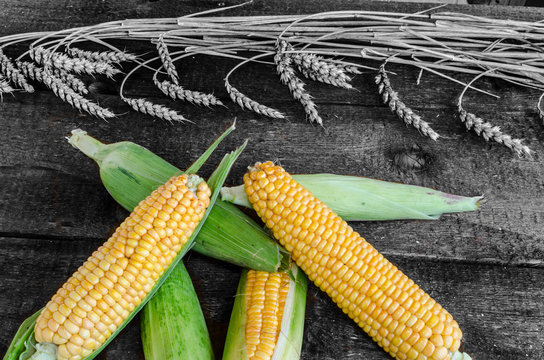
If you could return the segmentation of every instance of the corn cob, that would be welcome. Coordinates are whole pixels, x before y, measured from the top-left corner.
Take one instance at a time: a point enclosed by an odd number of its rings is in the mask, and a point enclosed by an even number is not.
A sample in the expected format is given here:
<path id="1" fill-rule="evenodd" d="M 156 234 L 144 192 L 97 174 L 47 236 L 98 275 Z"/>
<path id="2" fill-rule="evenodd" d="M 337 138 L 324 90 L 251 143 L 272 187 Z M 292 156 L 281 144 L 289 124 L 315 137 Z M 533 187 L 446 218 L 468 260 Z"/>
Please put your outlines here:
<path id="1" fill-rule="evenodd" d="M 274 235 L 291 254 L 293 258 L 313 282 L 330 296 L 337 305 L 394 358 L 401 360 L 410 359 L 424 360 L 428 359 L 441 360 L 450 359 L 459 349 L 462 333 L 452 316 L 411 280 L 386 259 L 328 207 L 300 185 L 281 167 L 268 162 L 250 167 L 244 178 L 245 188 L 250 201 L 260 217 L 272 231 Z"/>
<path id="2" fill-rule="evenodd" d="M 71 335 L 70 329 L 75 330 L 71 325 L 79 326 L 79 318 L 82 326 L 93 326 L 93 333 L 87 334 L 84 327 L 79 328 L 76 335 L 85 338 L 83 345 L 92 345 L 92 339 L 87 342 L 86 336 L 97 335 L 98 328 L 107 325 L 106 332 L 112 332 L 107 339 L 100 339 L 104 342 L 96 348 L 87 356 L 75 355 L 73 359 L 91 360 L 99 354 L 157 292 L 157 291 L 192 245 L 205 220 L 218 197 L 221 188 L 233 164 L 247 145 L 247 141 L 236 150 L 227 154 L 207 181 L 209 188 L 205 190 L 205 183 L 197 175 L 183 175 L 178 178 L 190 180 L 185 184 L 198 195 L 185 194 L 178 206 L 186 211 L 180 227 L 172 230 L 172 226 L 180 214 L 172 208 L 172 203 L 178 200 L 165 185 L 156 190 L 166 195 L 157 197 L 157 204 L 153 199 L 154 193 L 149 197 L 152 206 L 143 201 L 119 230 L 100 248 L 90 258 L 58 292 L 46 307 L 25 320 L 17 332 L 5 355 L 3 360 L 55 360 L 62 357 L 56 344 L 49 342 L 39 343 L 38 337 L 43 340 L 51 335 L 45 327 L 56 326 L 54 317 L 58 310 L 61 317 L 66 304 L 70 312 L 68 322 L 58 326 L 57 331 L 62 328 Z M 164 239 L 164 243 L 159 243 L 149 252 L 147 262 L 143 254 L 148 251 L 144 240 L 134 248 L 133 236 L 143 229 L 147 232 L 141 238 L 149 243 L 157 235 Z M 156 253 L 165 250 L 165 245 L 186 240 L 176 256 L 166 253 L 157 258 Z M 93 300 L 94 296 L 101 296 L 96 305 L 110 305 L 108 309 L 93 308 L 87 313 L 84 301 L 90 301 L 89 305 L 95 306 Z M 151 229 L 147 230 L 149 214 L 143 214 L 146 208 L 155 213 Z M 114 278 L 117 282 L 109 293 L 102 294 L 108 281 L 112 283 Z M 93 287 L 83 299 L 78 299 L 85 288 L 90 283 Z M 122 288 L 126 280 L 134 277 L 134 281 L 124 293 Z M 111 275 L 120 268 L 123 270 L 122 276 L 116 278 Z M 101 265 L 107 266 L 111 260 L 115 261 L 104 274 Z M 170 219 L 164 220 L 164 214 L 171 210 Z M 131 253 L 131 259 L 116 256 Z M 122 295 L 120 300 L 110 306 L 111 300 L 115 299 Z M 207 208 L 202 215 L 199 210 L 207 203 Z M 137 303 L 127 316 L 125 307 L 130 308 Z M 138 299 L 142 290 L 146 293 L 146 297 Z M 187 195 L 190 197 L 190 207 L 186 206 Z M 125 318 L 120 322 L 116 315 L 121 315 Z M 79 317 L 84 313 L 94 318 Z M 153 207 L 162 207 L 161 211 L 154 211 Z M 163 276 L 155 277 L 155 272 L 161 272 Z M 92 320 L 100 320 L 96 328 Z M 188 237 L 189 229 L 194 226 L 192 234 Z M 146 263 L 137 263 L 143 256 Z M 196 220 L 200 216 L 198 223 L 184 221 Z M 149 283 L 152 278 L 156 278 L 153 285 Z M 173 178 L 174 186 L 180 181 Z M 210 190 L 212 195 L 202 196 Z M 63 300 L 64 304 L 58 304 L 56 300 Z M 42 318 L 52 318 L 44 323 Z M 63 345 L 71 342 L 71 338 L 65 341 Z M 104 319 L 96 316 L 103 315 L 106 310 Z M 126 245 L 118 241 L 125 239 Z M 170 244 L 173 249 L 178 247 L 174 244 Z M 139 271 L 135 277 L 134 269 Z M 80 282 L 81 275 L 86 277 Z M 76 343 L 81 341 L 74 337 Z M 78 335 L 83 328 L 82 336 Z M 169 259 L 170 265 L 165 267 Z M 72 307 L 77 298 L 78 302 Z M 136 231 L 128 232 L 132 228 Z M 131 260 L 137 261 L 131 264 Z"/>
<path id="3" fill-rule="evenodd" d="M 305 274 L 296 265 L 292 264 L 288 272 L 268 272 L 252 270 L 243 270 L 228 330 L 223 360 L 295 360 L 299 358 L 301 349 L 303 332 L 307 282 Z"/>
<path id="4" fill-rule="evenodd" d="M 107 242 L 96 251 L 68 280 L 57 292 L 48 303 L 36 322 L 35 335 L 37 343 L 52 343 L 57 345 L 57 359 L 62 360 L 79 360 L 88 355 L 102 344 L 122 323 L 151 290 L 158 279 L 187 241 L 202 218 L 209 204 L 211 192 L 206 183 L 196 175 L 182 175 L 172 179 L 156 190 L 135 208 L 134 212 L 125 220 Z"/>
<path id="5" fill-rule="evenodd" d="M 74 130 L 68 140 L 73 145 L 99 164 L 100 176 L 104 185 L 113 198 L 128 211 L 132 211 L 136 205 L 156 188 L 174 175 L 183 172 L 149 150 L 131 142 L 121 142 L 109 144 L 104 144 L 88 135 L 83 130 Z M 230 203 L 217 201 L 202 229 L 196 238 L 193 250 L 208 256 L 244 267 L 267 271 L 277 271 L 288 256 L 282 248 L 274 241 L 250 218 Z M 233 130 L 233 126 L 223 133 L 201 157 L 185 172 L 190 173 L 195 173 L 223 138 Z"/>

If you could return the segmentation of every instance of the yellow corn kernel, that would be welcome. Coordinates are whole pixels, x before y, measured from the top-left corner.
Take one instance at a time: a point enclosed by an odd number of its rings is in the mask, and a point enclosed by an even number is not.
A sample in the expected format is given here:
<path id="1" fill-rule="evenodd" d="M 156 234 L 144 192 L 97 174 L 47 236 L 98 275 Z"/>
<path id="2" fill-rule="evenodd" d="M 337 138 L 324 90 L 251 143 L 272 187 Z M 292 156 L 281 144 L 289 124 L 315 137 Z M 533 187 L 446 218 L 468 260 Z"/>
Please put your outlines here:
<path id="1" fill-rule="evenodd" d="M 268 162 L 263 164 L 257 163 L 244 177 L 245 188 L 251 203 L 261 218 L 273 232 L 282 245 L 289 251 L 299 267 L 324 291 L 381 346 L 396 359 L 432 358 L 436 360 L 450 360 L 450 354 L 458 350 L 462 335 L 458 325 L 451 315 L 433 300 L 411 280 L 380 254 L 345 222 L 293 179 L 283 168 Z"/>
<path id="2" fill-rule="evenodd" d="M 262 271 L 249 270 L 247 274 L 246 289 L 246 327 L 245 332 L 246 348 L 249 360 L 267 360 L 271 359 L 278 339 L 286 300 L 289 289 L 289 274 L 282 272 L 278 272 L 270 273 Z"/>
<path id="3" fill-rule="evenodd" d="M 97 250 L 66 282 L 38 318 L 35 333 L 36 341 L 52 342 L 60 346 L 57 350 L 58 360 L 76 360 L 88 355 L 91 351 L 99 347 L 107 338 L 129 315 L 151 289 L 162 273 L 188 239 L 202 218 L 209 204 L 210 190 L 204 182 L 200 183 L 196 190 L 187 188 L 192 180 L 186 174 L 171 179 L 140 203 L 106 243 Z M 183 225 L 184 231 L 180 237 L 179 246 L 167 249 L 168 256 L 158 258 L 155 254 L 163 254 L 162 250 L 156 253 L 154 249 L 167 234 L 173 234 L 182 223 L 167 221 L 169 216 L 164 206 L 170 206 L 173 212 L 191 214 Z M 152 218 L 140 215 L 146 211 Z M 155 267 L 156 262 L 161 262 L 164 266 Z M 150 222 L 159 228 L 149 228 Z M 176 193 L 176 198 L 172 197 L 172 192 Z M 149 199 L 153 199 L 151 207 Z M 176 228 L 168 227 L 176 224 Z"/>

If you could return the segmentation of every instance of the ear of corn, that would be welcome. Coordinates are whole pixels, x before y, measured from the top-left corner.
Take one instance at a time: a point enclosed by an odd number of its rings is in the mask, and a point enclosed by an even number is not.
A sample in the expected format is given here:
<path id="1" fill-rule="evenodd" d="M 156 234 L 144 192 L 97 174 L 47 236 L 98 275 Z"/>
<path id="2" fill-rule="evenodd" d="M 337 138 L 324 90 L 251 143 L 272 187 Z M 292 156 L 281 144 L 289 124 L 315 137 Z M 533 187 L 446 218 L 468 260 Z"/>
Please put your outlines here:
<path id="1" fill-rule="evenodd" d="M 349 221 L 414 219 L 427 220 L 437 219 L 441 214 L 477 210 L 482 196 L 467 197 L 449 194 L 432 189 L 418 186 L 389 182 L 362 177 L 327 174 L 312 174 L 310 175 L 292 175 L 293 179 L 310 191 L 343 219 Z M 222 200 L 232 202 L 241 206 L 252 207 L 242 186 L 229 188 L 223 188 L 221 192 Z"/>
<path id="2" fill-rule="evenodd" d="M 144 308 L 141 315 L 141 336 L 146 360 L 182 360 L 186 359 L 203 360 L 213 360 L 214 356 L 210 338 L 206 326 L 205 320 L 200 305 L 190 278 L 182 262 L 180 262 L 173 271 L 154 297 Z"/>
<path id="3" fill-rule="evenodd" d="M 84 131 L 78 130 L 73 132 L 69 140 L 70 144 L 77 148 L 96 161 L 100 168 L 100 174 L 104 185 L 115 200 L 126 209 L 130 211 L 144 198 L 173 175 L 183 173 L 175 167 L 145 148 L 130 142 L 123 142 L 106 145 L 91 137 Z M 281 247 L 266 234 L 254 221 L 230 204 L 218 200 L 195 242 L 193 249 L 203 254 L 244 267 L 266 271 L 277 271 L 282 264 L 283 258 Z M 186 172 L 193 173 L 198 170 L 224 137 L 233 130 L 233 126 L 223 133 Z"/>
<path id="4" fill-rule="evenodd" d="M 224 157 L 220 164 L 208 181 L 208 185 L 193 175 L 184 175 L 174 179 L 167 185 L 163 186 L 143 201 L 110 239 L 90 257 L 88 261 L 81 267 L 57 293 L 42 311 L 36 320 L 28 319 L 25 328 L 31 326 L 34 330 L 25 344 L 25 349 L 15 348 L 4 357 L 17 360 L 24 351 L 33 360 L 48 359 L 46 348 L 38 343 L 55 343 L 61 346 L 56 349 L 58 359 L 83 360 L 91 360 L 98 355 L 155 294 L 184 255 L 190 248 L 217 198 L 221 187 L 234 162 L 243 150 L 246 144 Z M 147 202 L 167 204 L 171 207 L 169 193 L 176 199 L 177 190 L 171 189 L 171 185 L 182 183 L 188 179 L 197 187 L 197 197 L 187 205 L 184 195 L 179 202 L 185 207 L 187 215 L 193 220 L 183 218 L 171 235 L 169 229 L 177 219 L 164 220 L 162 213 L 168 210 L 158 211 L 150 224 L 145 214 L 140 212 L 147 204 L 147 209 L 154 209 Z M 146 243 L 153 242 L 155 235 L 166 240 L 166 250 L 169 242 L 174 242 L 173 249 L 178 252 L 168 254 L 164 260 L 158 259 L 155 254 L 164 250 L 162 243 L 147 249 Z M 136 245 L 131 240 L 144 229 L 148 230 Z M 176 245 L 176 238 L 187 240 L 181 245 Z M 124 283 L 128 286 L 123 292 L 117 285 L 124 287 Z M 196 215 L 199 209 L 205 210 L 201 215 Z M 113 284 L 112 276 L 116 276 L 117 283 Z M 116 241 L 119 237 L 127 240 L 123 242 Z M 116 273 L 119 269 L 124 270 L 120 276 Z M 129 253 L 133 254 L 130 260 L 125 256 Z M 89 290 L 85 287 L 90 285 L 97 285 Z M 203 201 L 207 207 L 202 209 Z M 136 276 L 132 271 L 138 272 Z M 60 304 L 56 300 L 62 300 Z"/>
<path id="5" fill-rule="evenodd" d="M 452 316 L 376 250 L 335 213 L 292 178 L 283 168 L 268 162 L 250 168 L 244 177 L 245 189 L 249 199 L 260 217 L 272 231 L 274 235 L 313 282 L 330 296 L 336 304 L 392 356 L 399 360 L 412 359 L 426 359 L 443 360 L 450 359 L 458 351 L 463 334 Z"/>
<path id="6" fill-rule="evenodd" d="M 288 272 L 275 272 L 271 273 L 252 270 L 243 270 L 239 284 L 226 338 L 223 360 L 294 360 L 299 359 L 302 344 L 307 284 L 306 276 L 296 265 L 292 264 Z"/>

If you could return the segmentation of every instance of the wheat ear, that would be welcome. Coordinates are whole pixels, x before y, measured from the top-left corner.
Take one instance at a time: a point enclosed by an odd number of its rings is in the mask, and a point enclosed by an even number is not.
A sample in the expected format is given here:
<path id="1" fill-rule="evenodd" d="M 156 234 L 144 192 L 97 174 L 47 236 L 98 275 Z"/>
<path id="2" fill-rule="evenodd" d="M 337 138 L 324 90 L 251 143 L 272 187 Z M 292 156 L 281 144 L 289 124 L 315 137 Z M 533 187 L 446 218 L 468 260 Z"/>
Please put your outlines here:
<path id="1" fill-rule="evenodd" d="M 343 68 L 334 63 L 329 61 L 323 57 L 315 54 L 307 53 L 295 53 L 290 55 L 293 61 L 299 70 L 305 77 L 315 81 L 326 83 L 334 86 L 349 89 L 353 88 L 349 81 L 351 81 L 350 77 L 346 75 Z M 293 48 L 291 47 L 287 46 L 288 51 Z"/>
<path id="2" fill-rule="evenodd" d="M 345 72 L 346 73 L 354 74 L 357 75 L 362 74 L 362 73 L 357 66 L 351 65 L 349 65 L 337 64 L 338 68 Z"/>
<path id="3" fill-rule="evenodd" d="M 101 61 L 111 63 L 116 63 L 136 61 L 137 60 L 137 56 L 133 54 L 121 51 L 105 51 L 101 52 L 95 51 L 89 51 L 83 50 L 75 47 L 71 47 L 67 49 L 68 54 L 72 57 L 81 58 L 85 58 L 94 61 Z"/>
<path id="4" fill-rule="evenodd" d="M 83 81 L 74 75 L 60 69 L 53 69 L 53 75 L 60 79 L 69 86 L 75 91 L 80 94 L 85 95 L 89 93 L 88 89 Z"/>
<path id="5" fill-rule="evenodd" d="M 163 39 L 163 35 L 160 35 L 158 39 L 157 46 L 157 50 L 163 65 L 167 73 L 171 79 L 174 84 L 179 84 L 179 77 L 174 64 L 170 56 L 167 45 L 165 44 Z"/>
<path id="6" fill-rule="evenodd" d="M 10 82 L 18 86 L 23 89 L 27 92 L 32 93 L 34 92 L 34 87 L 29 84 L 25 77 L 20 71 L 20 70 L 16 68 L 9 58 L 3 53 L 0 48 L 0 66 L 2 72 Z"/>
<path id="7" fill-rule="evenodd" d="M 463 98 L 465 93 L 474 82 L 483 76 L 491 72 L 495 71 L 495 69 L 490 69 L 481 73 L 472 79 L 464 88 L 459 96 L 457 106 L 458 115 L 460 119 L 465 125 L 468 130 L 472 130 L 487 141 L 493 141 L 502 144 L 510 149 L 520 157 L 525 156 L 531 157 L 533 152 L 530 148 L 522 144 L 522 139 L 513 139 L 510 135 L 504 134 L 498 126 L 495 126 L 472 113 L 467 112 L 462 105 Z"/>
<path id="8" fill-rule="evenodd" d="M 460 120 L 464 123 L 468 130 L 474 130 L 478 135 L 483 137 L 487 141 L 493 141 L 504 145 L 516 153 L 519 157 L 526 156 L 531 156 L 533 152 L 530 148 L 522 144 L 522 139 L 514 139 L 509 135 L 503 133 L 498 126 L 494 126 L 473 114 L 466 111 L 460 101 L 458 104 L 458 112 Z"/>
<path id="9" fill-rule="evenodd" d="M 281 119 L 285 118 L 284 114 L 274 109 L 261 104 L 242 93 L 237 89 L 230 84 L 226 78 L 225 83 L 226 90 L 233 102 L 237 103 L 240 107 L 251 110 L 259 114 L 267 116 L 273 118 Z"/>
<path id="10" fill-rule="evenodd" d="M 175 100 L 177 99 L 187 101 L 197 105 L 211 106 L 216 105 L 224 105 L 221 101 L 212 94 L 206 94 L 201 92 L 183 89 L 180 85 L 178 85 L 166 80 L 161 82 L 154 76 L 153 80 L 156 86 L 165 94 Z"/>
<path id="11" fill-rule="evenodd" d="M 83 58 L 72 58 L 65 54 L 56 52 L 51 52 L 41 47 L 35 47 L 30 50 L 30 56 L 37 63 L 46 67 L 52 66 L 52 67 L 63 70 L 67 72 L 73 72 L 78 74 L 85 73 L 90 75 L 101 74 L 105 75 L 110 78 L 121 72 L 121 71 L 113 66 L 109 63 L 104 61 L 93 61 Z"/>
<path id="12" fill-rule="evenodd" d="M 294 69 L 292 66 L 292 58 L 284 53 L 284 52 L 287 47 L 287 42 L 280 40 L 276 46 L 276 53 L 274 59 L 281 82 L 288 87 L 293 97 L 301 103 L 310 121 L 318 123 L 319 125 L 323 125 L 323 121 L 319 115 L 317 108 L 310 95 L 304 88 L 305 84 L 301 79 L 296 76 Z"/>
<path id="13" fill-rule="evenodd" d="M 422 120 L 420 116 L 416 114 L 400 100 L 397 93 L 392 88 L 387 74 L 385 70 L 385 64 L 382 64 L 379 69 L 378 74 L 375 79 L 379 92 L 382 96 L 383 101 L 397 116 L 400 119 L 408 125 L 411 125 L 420 131 L 420 133 L 436 141 L 441 136 L 433 130 L 428 123 Z"/>
<path id="14" fill-rule="evenodd" d="M 9 85 L 9 82 L 2 76 L 0 76 L 0 95 L 6 93 L 11 93 L 15 90 Z"/>
<path id="15" fill-rule="evenodd" d="M 303 67 L 298 67 L 299 71 L 307 78 L 312 80 L 328 84 L 337 87 L 348 89 L 352 89 L 354 87 L 345 80 L 342 80 L 337 77 L 324 75 L 315 72 Z"/>
<path id="16" fill-rule="evenodd" d="M 85 98 L 76 92 L 60 79 L 45 69 L 37 66 L 35 64 L 28 62 L 18 62 L 17 65 L 25 75 L 32 79 L 43 83 L 53 91 L 57 96 L 77 109 L 87 112 L 102 119 L 115 117 L 114 113 Z"/>
<path id="17" fill-rule="evenodd" d="M 175 111 L 165 106 L 159 104 L 155 104 L 150 101 L 146 100 L 142 98 L 127 98 L 122 95 L 122 100 L 131 106 L 135 110 L 142 113 L 147 114 L 151 116 L 159 118 L 164 119 L 171 122 L 175 121 L 179 122 L 190 121 Z"/>

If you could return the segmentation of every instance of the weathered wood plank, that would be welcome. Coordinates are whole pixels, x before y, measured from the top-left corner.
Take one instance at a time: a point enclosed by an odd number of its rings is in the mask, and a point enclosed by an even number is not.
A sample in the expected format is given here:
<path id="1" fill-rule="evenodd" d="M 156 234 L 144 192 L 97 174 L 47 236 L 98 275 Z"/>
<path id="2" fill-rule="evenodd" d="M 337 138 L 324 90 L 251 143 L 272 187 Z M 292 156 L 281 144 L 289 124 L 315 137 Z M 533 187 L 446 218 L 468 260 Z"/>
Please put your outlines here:
<path id="1" fill-rule="evenodd" d="M 544 294 L 544 269 L 527 267 L 475 265 L 444 261 L 414 260 L 391 255 L 391 260 L 456 317 L 464 332 L 466 349 L 478 359 L 508 359 L 537 358 L 543 350 L 544 332 L 544 310 L 541 305 Z M 0 295 L 0 315 L 4 320 L 4 330 L 0 336 L 0 352 L 3 352 L 19 324 L 25 317 L 40 308 L 64 281 L 102 241 L 41 240 L 18 238 L 1 238 L 0 260 L 3 271 L 0 275 L 1 290 Z M 388 359 L 387 354 L 378 348 L 369 337 L 338 309 L 326 295 L 310 285 L 306 317 L 303 359 Z M 211 333 L 216 355 L 220 358 L 239 274 L 237 268 L 191 253 L 185 261 L 195 285 Z M 108 348 L 102 359 L 133 359 L 142 356 L 136 319 Z"/>
<path id="2" fill-rule="evenodd" d="M 252 140 L 228 180 L 232 184 L 238 184 L 246 166 L 256 160 L 277 159 L 292 172 L 330 172 L 361 175 L 434 187 L 444 191 L 468 195 L 485 194 L 487 200 L 479 213 L 446 216 L 435 222 L 411 221 L 353 224 L 363 235 L 456 316 L 464 330 L 467 348 L 476 358 L 513 359 L 538 358 L 543 350 L 544 315 L 542 305 L 544 278 L 543 256 L 544 164 L 540 158 L 520 161 L 499 145 L 487 145 L 473 134 L 467 134 L 453 115 L 460 87 L 432 75 L 424 75 L 420 86 L 414 84 L 418 74 L 412 69 L 391 66 L 393 85 L 409 106 L 419 111 L 445 137 L 435 144 L 407 128 L 381 105 L 370 72 L 357 77 L 354 82 L 360 92 L 338 90 L 319 84 L 308 84 L 326 122 L 327 131 L 307 124 L 300 106 L 291 100 L 287 90 L 278 84 L 273 67 L 249 65 L 232 77 L 233 83 L 249 95 L 286 112 L 291 117 L 288 124 L 263 118 L 229 105 L 229 109 L 212 110 L 169 101 L 150 85 L 148 73 L 138 74 L 127 87 L 129 94 L 169 104 L 195 121 L 195 125 L 172 125 L 132 112 L 106 123 L 77 112 L 42 88 L 37 94 L 6 97 L 0 105 L 0 184 L 0 268 L 0 314 L 5 319 L 5 331 L 0 336 L 0 352 L 5 350 L 20 321 L 39 307 L 124 218 L 127 213 L 114 203 L 100 184 L 95 166 L 62 139 L 77 126 L 106 141 L 130 140 L 142 144 L 180 167 L 187 166 L 234 117 L 238 117 L 238 130 L 227 139 L 221 149 L 232 149 L 248 137 Z M 219 1 L 135 1 L 93 3 L 72 0 L 59 7 L 57 2 L 0 0 L 0 34 L 71 27 L 124 18 L 180 15 L 221 5 Z M 303 355 L 303 359 L 385 359 L 389 358 L 324 295 L 311 285 Z M 492 121 L 516 137 L 523 137 L 538 154 L 544 152 L 544 136 L 534 106 L 539 94 L 497 81 L 476 83 L 502 96 L 500 101 L 469 91 L 465 104 L 468 109 Z M 237 268 L 192 254 L 187 261 L 211 331 L 216 355 L 220 357 L 239 272 Z M 429 8 L 429 4 L 358 1 L 333 2 L 321 1 L 289 2 L 267 0 L 228 14 L 306 13 L 334 9 L 357 9 L 412 12 Z M 197 57 L 179 63 L 183 84 L 195 89 L 214 92 L 223 100 L 228 100 L 221 79 L 235 62 Z M 104 359 L 143 359 L 136 321 L 99 358 Z M 542 9 L 469 6 L 449 6 L 445 9 L 501 18 L 540 20 L 544 14 Z M 391 161 L 394 152 L 418 144 L 433 160 L 425 172 L 400 172 Z M 97 101 L 121 114 L 129 110 L 116 96 L 117 82 L 90 79 Z M 208 176 L 214 168 L 208 164 L 201 173 Z M 148 45 L 136 45 L 136 49 L 153 49 Z M 217 153 L 211 161 L 217 163 L 222 153 Z"/>
<path id="3" fill-rule="evenodd" d="M 203 10 L 233 5 L 242 2 L 234 1 L 207 0 L 198 2 L 187 0 L 181 1 L 171 0 L 161 1 L 143 0 L 113 1 L 105 3 L 94 3 L 83 0 L 70 0 L 66 6 L 60 6 L 54 1 L 46 1 L 28 0 L 21 2 L 6 0 L 1 0 L 0 7 L 5 10 L 0 15 L 1 33 L 8 34 L 38 30 L 58 30 L 63 28 L 89 25 L 95 23 L 130 18 L 181 16 Z M 436 5 L 427 3 L 381 2 L 376 2 L 368 0 L 353 0 L 343 1 L 339 3 L 315 0 L 300 2 L 286 2 L 279 0 L 257 1 L 243 8 L 232 11 L 224 15 L 283 14 L 304 14 L 322 11 L 349 10 L 390 11 L 395 12 L 412 13 L 428 9 Z M 468 12 L 475 15 L 502 18 L 518 19 L 538 21 L 542 18 L 543 10 L 538 8 L 506 7 L 499 6 L 449 5 L 442 10 L 457 12 Z"/>
<path id="4" fill-rule="evenodd" d="M 48 93 L 26 98 L 28 105 L 17 102 L 2 104 L 1 117 L 6 119 L 2 132 L 11 140 L 0 144 L 3 189 L 0 201 L 0 227 L 3 233 L 30 236 L 101 237 L 121 222 L 126 213 L 115 204 L 100 184 L 96 166 L 85 156 L 69 146 L 63 138 L 71 129 L 82 127 L 105 141 L 131 140 L 149 148 L 181 168 L 189 165 L 234 117 L 238 116 L 238 129 L 226 141 L 222 149 L 231 149 L 249 137 L 250 145 L 237 164 L 229 180 L 230 184 L 239 184 L 246 165 L 268 159 L 278 160 L 291 171 L 297 173 L 329 172 L 360 175 L 433 187 L 444 191 L 467 195 L 485 194 L 486 198 L 482 210 L 474 213 L 447 216 L 437 222 L 404 222 L 358 224 L 354 226 L 372 242 L 389 253 L 413 257 L 448 258 L 454 260 L 525 264 L 542 264 L 543 207 L 541 201 L 544 194 L 542 183 L 544 164 L 539 160 L 517 160 L 507 150 L 497 145 L 487 145 L 476 136 L 465 134 L 452 123 L 441 123 L 444 133 L 457 133 L 454 139 L 442 139 L 436 143 L 421 137 L 412 129 L 408 129 L 383 108 L 371 106 L 321 105 L 322 113 L 330 115 L 326 132 L 305 122 L 293 120 L 287 127 L 284 122 L 272 121 L 235 108 L 228 111 L 214 111 L 187 106 L 187 115 L 199 121 L 194 125 L 171 125 L 136 113 L 107 123 L 88 117 L 74 117 L 66 105 L 63 111 L 54 110 L 56 99 Z M 408 173 L 398 171 L 392 163 L 392 151 L 411 146 L 417 144 L 434 159 L 427 171 Z M 542 153 L 544 142 L 535 141 L 535 150 Z M 213 168 L 209 165 L 204 168 L 203 175 L 209 174 Z M 217 163 L 222 153 L 217 153 L 211 163 Z M 281 102 L 284 106 L 292 108 L 298 105 Z M 429 113 L 437 110 L 424 108 L 421 113 Z"/>

